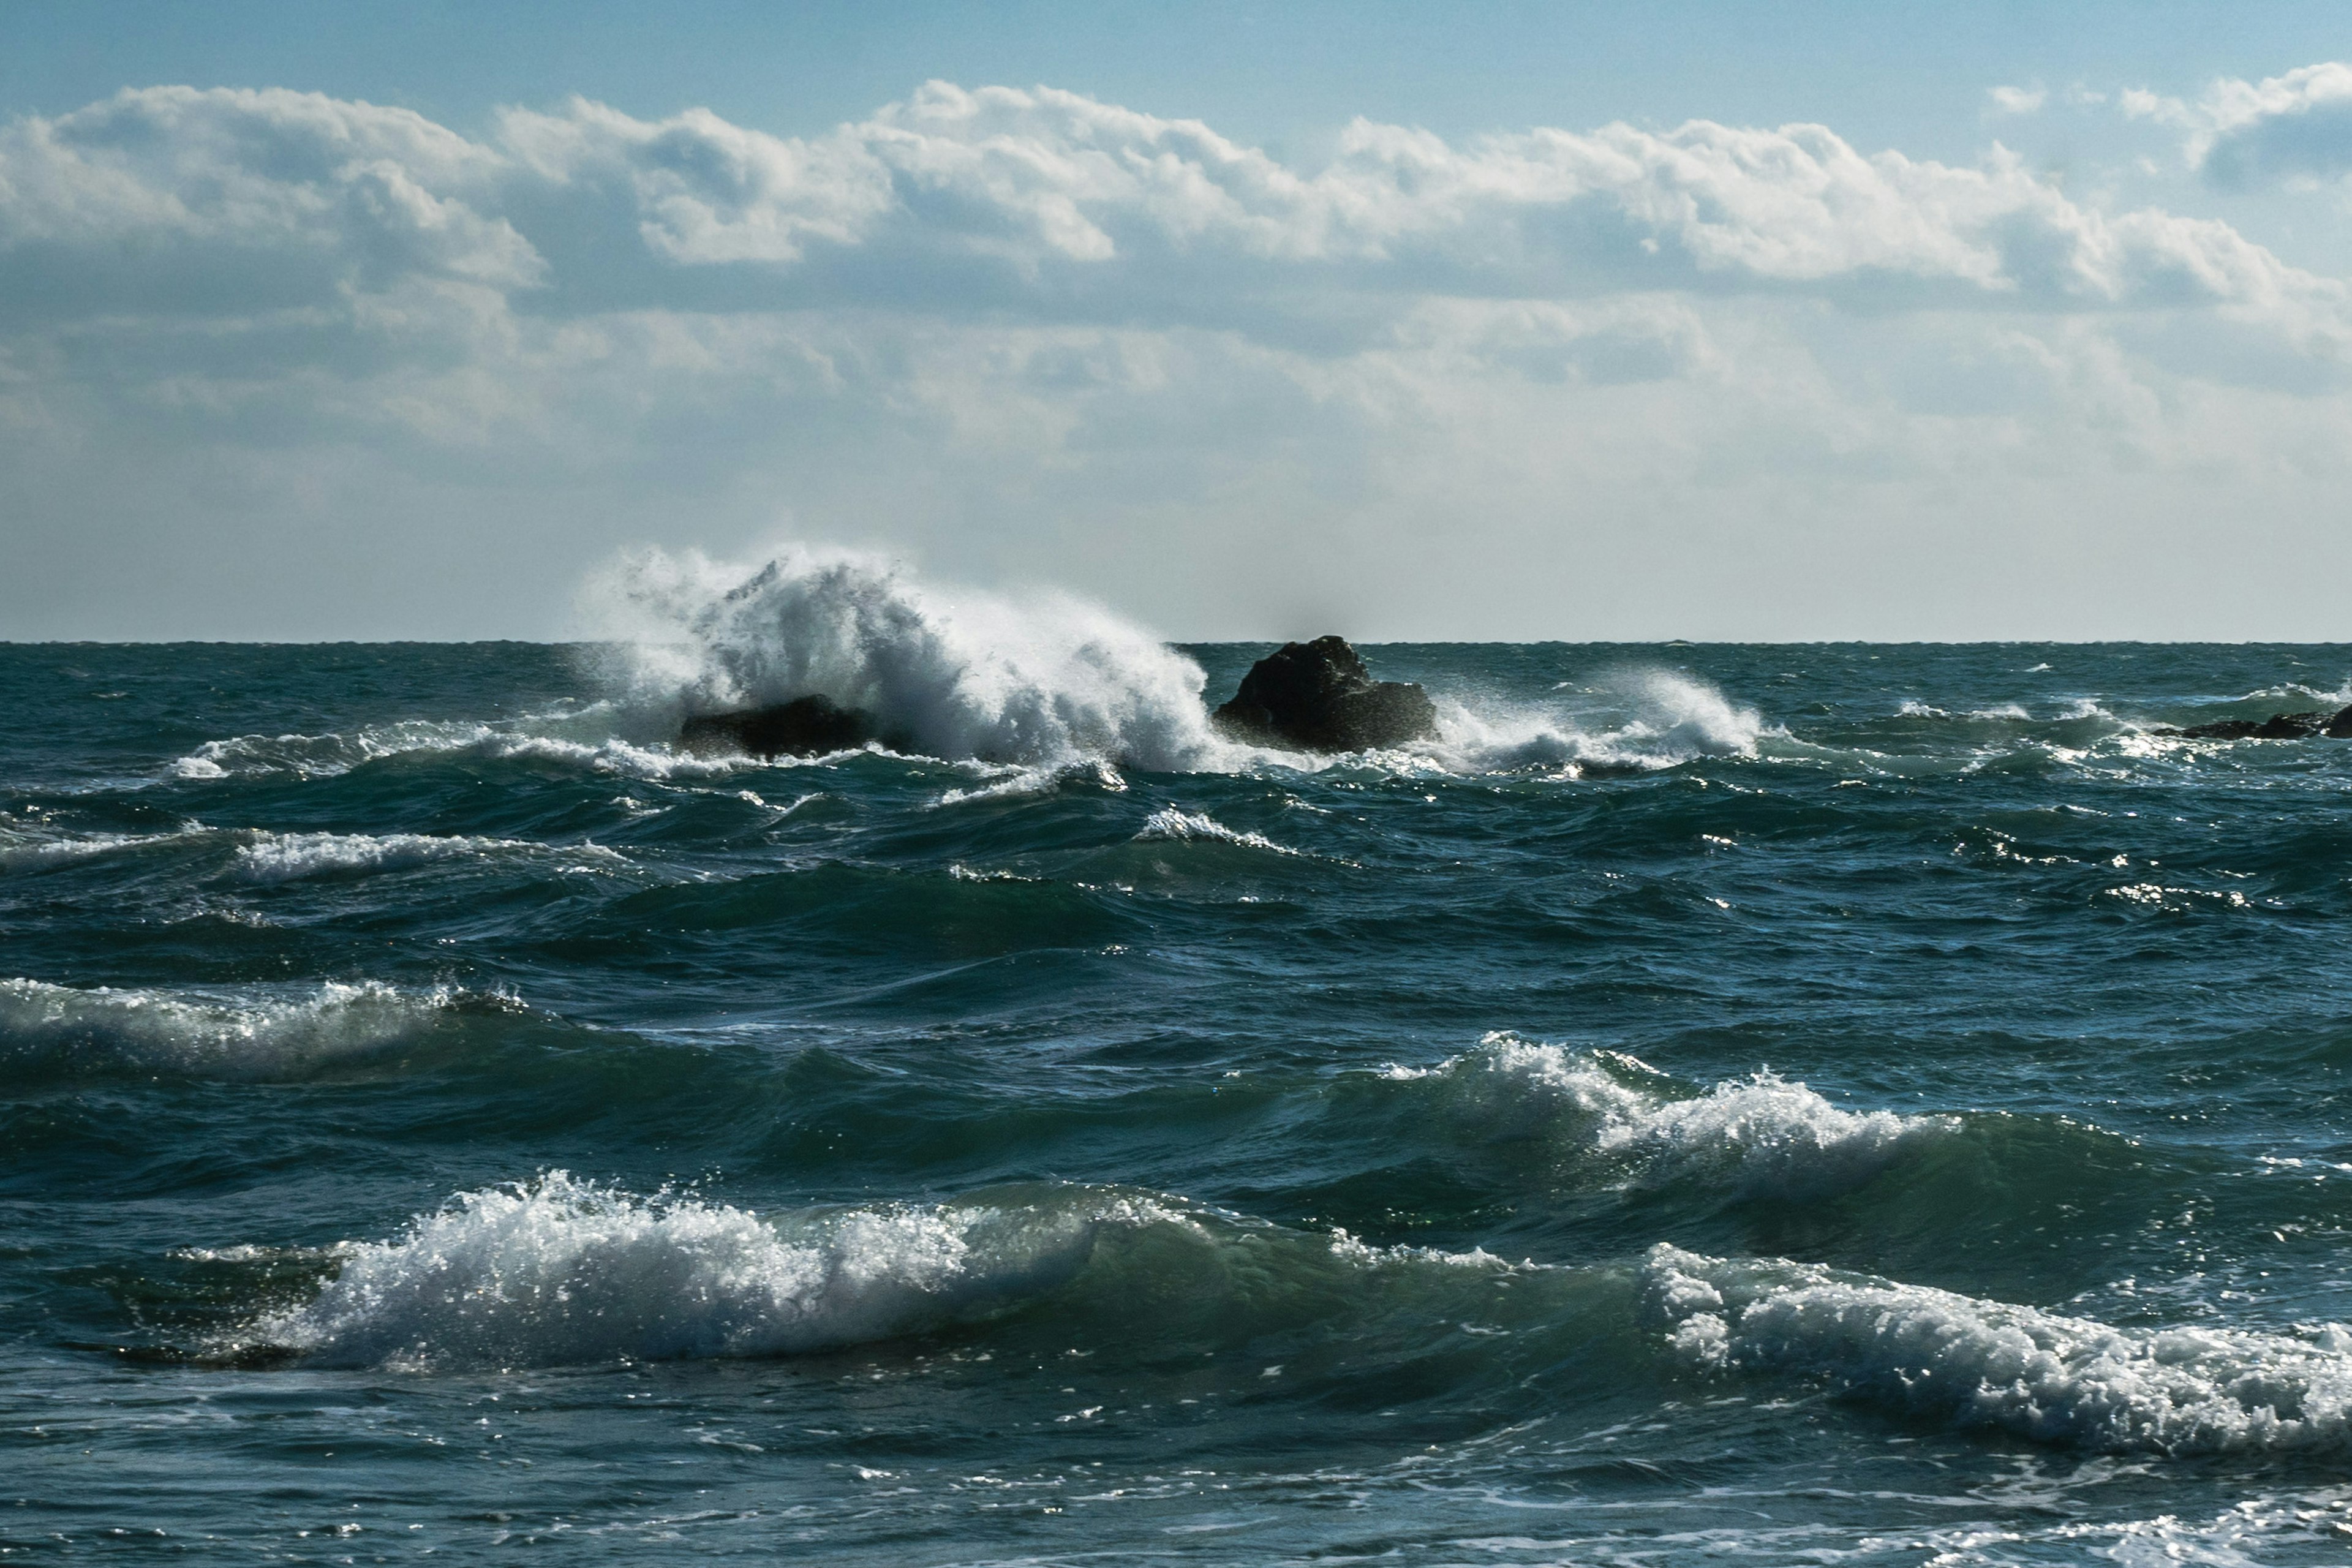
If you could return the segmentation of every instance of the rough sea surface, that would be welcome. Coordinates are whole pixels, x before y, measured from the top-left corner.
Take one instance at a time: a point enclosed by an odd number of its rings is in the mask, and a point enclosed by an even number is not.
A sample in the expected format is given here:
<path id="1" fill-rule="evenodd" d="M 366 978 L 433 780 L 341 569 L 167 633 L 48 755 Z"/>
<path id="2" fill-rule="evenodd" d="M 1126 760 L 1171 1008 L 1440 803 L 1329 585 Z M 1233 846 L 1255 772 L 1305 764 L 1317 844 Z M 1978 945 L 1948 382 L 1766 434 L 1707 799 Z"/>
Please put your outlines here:
<path id="1" fill-rule="evenodd" d="M 647 1563 L 730 1555 L 859 1563 L 2340 1563 L 2351 1557 L 2352 742 L 2169 740 L 2154 727 L 2347 703 L 2352 649 L 2305 647 L 1392 646 L 1368 649 L 1376 674 L 1427 683 L 1446 734 L 1416 751 L 1320 760 L 1222 746 L 1202 718 L 1264 647 L 1165 648 L 1065 604 L 950 608 L 884 583 L 804 571 L 715 599 L 680 579 L 659 646 L 6 647 L 0 669 L 0 1557 L 374 1563 L 422 1557 Z M 883 710 L 913 745 L 787 764 L 676 755 L 663 742 L 685 706 L 814 684 Z"/>

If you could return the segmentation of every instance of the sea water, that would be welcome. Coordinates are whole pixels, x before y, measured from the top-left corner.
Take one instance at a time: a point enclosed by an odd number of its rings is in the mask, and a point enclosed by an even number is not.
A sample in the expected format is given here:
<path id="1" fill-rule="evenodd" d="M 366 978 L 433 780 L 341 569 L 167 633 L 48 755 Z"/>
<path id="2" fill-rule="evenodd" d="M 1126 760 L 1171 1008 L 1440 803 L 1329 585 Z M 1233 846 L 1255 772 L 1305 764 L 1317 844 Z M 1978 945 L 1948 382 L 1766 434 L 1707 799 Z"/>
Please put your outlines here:
<path id="1" fill-rule="evenodd" d="M 2352 650 L 2297 646 L 1374 646 L 1374 672 L 1426 684 L 1442 734 L 1402 751 L 1321 758 L 1231 745 L 1205 715 L 1265 647 L 1172 647 L 1066 600 L 955 598 L 852 565 L 796 560 L 749 583 L 655 562 L 624 583 L 637 639 L 585 646 L 9 646 L 0 668 L 0 1556 L 371 1563 L 434 1556 L 656 1563 L 730 1554 L 859 1563 L 2341 1563 L 2351 1553 L 2352 742 L 2194 741 L 2166 728 L 2352 702 Z M 868 709 L 899 744 L 773 763 L 672 749 L 680 713 L 813 689 Z"/>

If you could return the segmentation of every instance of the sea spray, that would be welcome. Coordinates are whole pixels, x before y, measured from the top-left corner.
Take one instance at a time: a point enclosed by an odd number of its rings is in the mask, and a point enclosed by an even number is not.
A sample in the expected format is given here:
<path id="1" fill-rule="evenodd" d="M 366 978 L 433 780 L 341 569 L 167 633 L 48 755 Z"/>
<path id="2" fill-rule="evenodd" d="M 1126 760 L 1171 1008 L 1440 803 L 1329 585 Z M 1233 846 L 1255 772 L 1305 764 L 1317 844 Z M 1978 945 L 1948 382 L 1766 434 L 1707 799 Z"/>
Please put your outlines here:
<path id="1" fill-rule="evenodd" d="M 714 561 L 698 552 L 638 552 L 617 562 L 592 584 L 586 600 L 614 631 L 632 637 L 630 682 L 637 700 L 681 712 L 763 705 L 815 694 L 871 715 L 877 731 L 932 757 L 1051 765 L 1091 756 L 1158 772 L 1200 769 L 1235 751 L 1212 733 L 1202 695 L 1205 679 L 1198 664 L 1142 630 L 1071 595 L 1040 593 L 1010 597 L 924 583 L 879 560 L 849 552 L 794 548 L 754 568 Z"/>

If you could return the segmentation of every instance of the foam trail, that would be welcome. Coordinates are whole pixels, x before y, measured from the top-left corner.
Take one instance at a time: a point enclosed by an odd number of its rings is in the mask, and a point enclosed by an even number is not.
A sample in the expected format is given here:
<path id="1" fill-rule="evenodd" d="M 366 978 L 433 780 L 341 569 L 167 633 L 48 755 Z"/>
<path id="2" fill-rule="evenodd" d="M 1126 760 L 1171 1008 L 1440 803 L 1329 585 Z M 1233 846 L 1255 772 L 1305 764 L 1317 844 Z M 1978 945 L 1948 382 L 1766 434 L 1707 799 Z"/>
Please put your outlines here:
<path id="1" fill-rule="evenodd" d="M 2214 1328 L 2131 1329 L 1784 1260 L 1729 1260 L 1702 1257 L 1660 1244 L 1641 1266 L 1644 1308 L 1675 1352 L 1702 1367 L 1786 1372 L 1830 1379 L 1848 1393 L 1896 1409 L 1947 1417 L 1961 1425 L 2101 1449 L 2186 1452 L 2352 1448 L 2352 1332 L 2333 1324 L 2306 1338 Z"/>
<path id="2" fill-rule="evenodd" d="M 1206 677 L 1195 662 L 1104 610 L 1060 595 L 1030 595 L 1017 600 L 922 584 L 877 561 L 845 552 L 793 549 L 754 569 L 652 550 L 624 559 L 591 585 L 589 597 L 620 630 L 637 638 L 631 674 L 640 699 L 678 711 L 774 703 L 814 693 L 872 714 L 882 733 L 930 756 L 1049 765 L 1091 756 L 1152 770 L 1186 771 L 1248 754 L 1213 736 L 1201 696 Z"/>
<path id="3" fill-rule="evenodd" d="M 1053 1204 L 871 1206 L 803 1214 L 771 1222 L 742 1209 L 687 1197 L 642 1199 L 553 1172 L 529 1184 L 469 1191 L 392 1241 L 352 1246 L 340 1270 L 308 1304 L 265 1318 L 241 1332 L 243 1342 L 295 1351 L 329 1364 L 409 1367 L 541 1365 L 611 1360 L 774 1355 L 812 1351 L 900 1336 L 1053 1288 L 1085 1264 L 1101 1227 L 1186 1223 L 1149 1200 L 1077 1190 Z"/>
<path id="4" fill-rule="evenodd" d="M 1645 1185 L 1689 1179 L 1711 1183 L 1744 1194 L 1807 1199 L 1850 1189 L 1874 1177 L 1905 1150 L 1958 1129 L 1955 1118 L 1841 1110 L 1804 1085 L 1764 1070 L 1694 1095 L 1663 1073 L 1619 1052 L 1578 1052 L 1500 1033 L 1486 1036 L 1478 1049 L 1427 1068 L 1391 1068 L 1391 1079 L 1433 1079 L 1451 1093 L 1454 1110 L 1494 1134 L 1543 1136 L 1600 1156 L 1623 1161 Z"/>
<path id="5" fill-rule="evenodd" d="M 455 990 L 405 991 L 377 982 L 328 983 L 301 996 L 224 998 L 144 989 L 74 988 L 18 977 L 0 981 L 0 1061 L 19 1068 L 58 1066 L 255 1081 L 295 1076 L 340 1061 L 364 1058 L 418 1037 L 468 995 Z"/>

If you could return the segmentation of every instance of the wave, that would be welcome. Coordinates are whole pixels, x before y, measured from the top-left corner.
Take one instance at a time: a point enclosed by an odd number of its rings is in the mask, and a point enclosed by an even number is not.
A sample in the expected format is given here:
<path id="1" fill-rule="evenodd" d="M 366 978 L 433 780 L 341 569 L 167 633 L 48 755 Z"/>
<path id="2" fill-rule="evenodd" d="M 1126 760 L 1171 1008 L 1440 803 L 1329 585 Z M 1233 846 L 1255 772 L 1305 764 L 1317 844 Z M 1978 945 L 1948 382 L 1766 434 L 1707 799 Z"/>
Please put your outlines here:
<path id="1" fill-rule="evenodd" d="M 373 1056 L 415 1039 L 460 1006 L 519 1007 L 508 999 L 445 987 L 413 992 L 378 982 L 326 983 L 307 994 L 292 996 L 216 996 L 149 989 L 74 988 L 26 978 L 0 979 L 0 1060 L 18 1070 L 38 1068 L 169 1075 L 237 1080 L 279 1079 Z"/>
<path id="2" fill-rule="evenodd" d="M 347 1247 L 339 1270 L 309 1302 L 249 1324 L 231 1351 L 286 1350 L 323 1363 L 413 1368 L 538 1365 L 611 1360 L 780 1355 L 900 1337 L 1038 1295 L 1075 1275 L 1105 1229 L 1186 1225 L 1185 1217 L 1150 1199 L 1096 1189 L 1069 1189 L 1046 1201 L 872 1206 L 806 1211 L 775 1219 L 688 1195 L 635 1196 L 556 1171 L 529 1184 L 468 1191 L 391 1241 Z"/>
<path id="3" fill-rule="evenodd" d="M 1690 1180 L 1723 1186 L 1743 1195 L 1803 1199 L 1845 1191 L 1870 1181 L 1906 1150 L 1959 1130 L 1957 1118 L 1840 1110 L 1805 1085 L 1765 1070 L 1697 1092 L 1634 1058 L 1611 1050 L 1576 1051 L 1499 1033 L 1486 1036 L 1478 1048 L 1428 1068 L 1389 1068 L 1386 1075 L 1398 1080 L 1432 1079 L 1452 1093 L 1454 1113 L 1469 1117 L 1488 1136 L 1538 1136 L 1622 1164 L 1631 1180 L 1647 1186 Z"/>
<path id="4" fill-rule="evenodd" d="M 0 834 L 0 868 L 30 869 L 62 865 L 124 851 L 199 840 L 210 831 L 197 824 L 181 831 L 155 834 L 103 833 L 77 836 L 53 836 L 9 831 Z"/>
<path id="5" fill-rule="evenodd" d="M 436 863 L 499 858 L 551 856 L 565 860 L 564 871 L 587 870 L 627 863 L 625 855 L 594 844 L 552 846 L 526 841 L 457 836 L 260 832 L 237 850 L 233 873 L 250 882 L 273 883 L 326 875 L 403 869 Z"/>
<path id="6" fill-rule="evenodd" d="M 1440 739 L 1430 749 L 1434 759 L 1454 773 L 1478 773 L 1546 767 L 1561 769 L 1572 776 L 1586 771 L 1649 772 L 1683 764 L 1706 756 L 1753 756 L 1768 727 L 1755 710 L 1734 701 L 1708 682 L 1677 673 L 1652 670 L 1622 675 L 1601 689 L 1632 710 L 1615 728 L 1595 728 L 1552 707 L 1506 705 L 1475 709 L 1460 701 L 1440 701 Z"/>
<path id="7" fill-rule="evenodd" d="M 614 715 L 592 710 L 588 714 L 549 714 L 495 723 L 474 721 L 415 721 L 363 727 L 351 733 L 242 735 L 206 742 L 165 766 L 165 776 L 181 781 L 207 781 L 289 774 L 302 778 L 336 777 L 371 762 L 414 753 L 444 753 L 501 761 L 535 762 L 598 773 L 650 780 L 717 777 L 733 771 L 739 762 L 679 753 L 656 742 L 584 732 L 614 723 Z M 572 735 L 546 732 L 560 729 L 573 731 Z"/>
<path id="8" fill-rule="evenodd" d="M 1254 831 L 1238 831 L 1215 821 L 1205 814 L 1190 814 L 1171 805 L 1152 813 L 1136 837 L 1137 841 L 1197 841 L 1220 843 L 1295 857 L 1302 852 L 1279 844 Z"/>
<path id="9" fill-rule="evenodd" d="M 794 549 L 754 568 L 650 550 L 625 558 L 591 584 L 587 597 L 617 629 L 631 637 L 629 679 L 637 700 L 680 713 L 775 703 L 814 693 L 868 714 L 894 744 L 936 757 L 1048 765 L 1093 756 L 1153 771 L 1198 771 L 1247 753 L 1213 735 L 1202 698 L 1206 676 L 1193 660 L 1106 611 L 1065 595 L 1030 594 L 1017 599 L 923 584 L 877 560 L 843 552 Z"/>
<path id="10" fill-rule="evenodd" d="M 2179 1453 L 2352 1447 L 2352 1331 L 2330 1324 L 2305 1337 L 2218 1328 L 2132 1329 L 1785 1260 L 1730 1260 L 1703 1257 L 1661 1244 L 1649 1253 L 1641 1268 L 1643 1310 L 1675 1353 L 1699 1368 L 1782 1372 L 1827 1379 L 1847 1394 L 1895 1410 L 2103 1450 Z"/>

